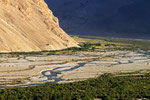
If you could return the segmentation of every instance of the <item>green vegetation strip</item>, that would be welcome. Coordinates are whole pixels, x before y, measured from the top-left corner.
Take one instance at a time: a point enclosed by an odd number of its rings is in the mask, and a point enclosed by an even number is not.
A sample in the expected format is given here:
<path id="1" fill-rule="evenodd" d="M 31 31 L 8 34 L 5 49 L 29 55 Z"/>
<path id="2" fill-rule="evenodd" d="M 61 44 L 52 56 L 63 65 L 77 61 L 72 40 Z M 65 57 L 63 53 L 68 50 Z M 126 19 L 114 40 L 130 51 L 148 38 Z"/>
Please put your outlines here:
<path id="1" fill-rule="evenodd" d="M 132 45 L 130 48 L 132 50 L 136 50 L 138 48 L 145 50 L 150 50 L 150 41 L 149 40 L 145 40 L 131 39 L 116 38 L 109 38 L 101 37 L 87 36 L 79 36 L 80 38 L 91 39 L 100 40 L 110 42 L 120 43 L 124 43 Z"/>
<path id="2" fill-rule="evenodd" d="M 72 83 L 60 84 L 52 83 L 45 85 L 38 86 L 32 87 L 25 87 L 9 89 L 1 89 L 0 92 L 0 100 L 92 100 L 96 98 L 99 98 L 103 100 L 113 100 L 111 99 L 118 100 L 131 100 L 139 98 L 145 98 L 150 99 L 150 73 L 148 73 L 144 75 L 132 76 L 116 76 L 109 74 L 102 75 L 101 77 L 95 79 L 91 79 L 84 81 L 76 82 Z"/>
<path id="3" fill-rule="evenodd" d="M 87 51 L 94 52 L 97 46 L 98 47 L 103 46 L 101 45 L 103 44 L 98 42 L 99 40 L 100 40 L 104 42 L 106 42 L 105 47 L 112 47 L 110 48 L 102 48 L 100 49 L 112 50 L 110 51 L 119 50 L 129 50 L 133 51 L 139 49 L 146 50 L 150 50 L 150 41 L 146 40 L 136 40 L 128 39 L 112 38 L 97 37 L 87 36 L 75 36 L 77 37 L 84 40 L 85 39 L 90 39 L 96 41 L 98 41 L 94 43 L 91 42 L 91 41 L 83 43 L 80 43 L 79 46 L 81 47 L 73 47 L 65 49 L 59 50 L 42 51 L 36 52 L 14 52 L 8 53 L 6 52 L 0 53 L 2 55 L 15 55 L 13 56 L 22 55 L 43 55 L 41 54 L 53 55 L 70 54 L 74 54 L 75 52 L 82 51 Z"/>

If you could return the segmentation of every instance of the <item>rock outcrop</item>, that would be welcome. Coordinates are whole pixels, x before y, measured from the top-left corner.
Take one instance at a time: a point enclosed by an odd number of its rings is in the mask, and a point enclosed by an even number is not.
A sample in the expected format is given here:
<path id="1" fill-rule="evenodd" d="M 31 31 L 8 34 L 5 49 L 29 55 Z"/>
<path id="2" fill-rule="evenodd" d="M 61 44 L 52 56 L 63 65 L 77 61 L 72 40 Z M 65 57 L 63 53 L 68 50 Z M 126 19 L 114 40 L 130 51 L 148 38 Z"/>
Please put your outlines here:
<path id="1" fill-rule="evenodd" d="M 51 50 L 55 50 L 62 49 L 70 47 L 77 46 L 77 43 L 60 28 L 59 25 L 58 19 L 54 16 L 52 12 L 48 7 L 44 0 L 0 0 L 0 52 L 28 52 L 32 51 Z"/>

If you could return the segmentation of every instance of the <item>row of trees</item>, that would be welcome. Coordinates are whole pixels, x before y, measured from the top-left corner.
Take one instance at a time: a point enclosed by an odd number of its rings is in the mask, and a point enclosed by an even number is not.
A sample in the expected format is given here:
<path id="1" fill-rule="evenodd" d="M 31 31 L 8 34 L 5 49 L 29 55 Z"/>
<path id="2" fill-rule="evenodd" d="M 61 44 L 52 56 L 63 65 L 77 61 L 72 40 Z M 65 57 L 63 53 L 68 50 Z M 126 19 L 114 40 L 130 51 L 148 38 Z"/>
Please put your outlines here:
<path id="1" fill-rule="evenodd" d="M 150 99 L 150 74 L 143 75 L 139 76 L 117 76 L 117 77 L 110 74 L 106 74 L 96 79 L 91 79 L 84 81 L 71 83 L 63 84 L 58 84 L 52 83 L 44 85 L 32 87 L 24 87 L 9 89 L 1 89 L 0 92 L 0 100 L 80 100 L 92 100 L 96 98 L 100 98 L 104 100 L 112 100 L 112 98 L 117 99 L 115 100 L 121 99 L 119 100 L 124 100 L 136 98 L 145 98 Z"/>

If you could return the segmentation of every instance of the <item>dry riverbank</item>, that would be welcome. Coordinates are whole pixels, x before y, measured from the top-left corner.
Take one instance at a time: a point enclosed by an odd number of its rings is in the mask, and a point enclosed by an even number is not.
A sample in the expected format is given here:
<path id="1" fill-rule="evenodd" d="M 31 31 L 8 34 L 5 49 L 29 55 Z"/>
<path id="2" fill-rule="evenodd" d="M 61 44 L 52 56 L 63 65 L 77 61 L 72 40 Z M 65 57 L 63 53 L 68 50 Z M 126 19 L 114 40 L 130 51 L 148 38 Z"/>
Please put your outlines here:
<path id="1" fill-rule="evenodd" d="M 115 73 L 128 72 L 132 72 L 144 70 L 150 70 L 150 60 L 146 55 L 128 51 L 114 51 L 112 52 L 102 53 L 92 52 L 94 53 L 89 53 L 87 52 L 83 54 L 73 55 L 63 55 L 35 56 L 27 56 L 20 58 L 1 58 L 4 59 L 0 64 L 0 78 L 1 84 L 2 86 L 7 85 L 11 85 L 21 84 L 16 86 L 29 86 L 43 84 L 49 82 L 57 82 L 61 83 L 70 82 L 88 79 L 88 78 L 92 78 L 97 77 L 105 73 Z"/>

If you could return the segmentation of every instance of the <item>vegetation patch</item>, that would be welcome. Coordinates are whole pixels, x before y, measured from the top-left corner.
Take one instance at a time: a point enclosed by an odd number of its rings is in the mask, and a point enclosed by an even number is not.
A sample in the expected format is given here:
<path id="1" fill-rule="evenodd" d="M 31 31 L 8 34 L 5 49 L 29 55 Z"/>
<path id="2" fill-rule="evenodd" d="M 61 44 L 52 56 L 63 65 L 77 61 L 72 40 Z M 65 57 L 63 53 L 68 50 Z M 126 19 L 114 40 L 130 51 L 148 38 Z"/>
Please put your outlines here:
<path id="1" fill-rule="evenodd" d="M 91 100 L 95 98 L 99 98 L 105 100 L 112 100 L 114 97 L 114 100 L 125 100 L 141 98 L 145 98 L 150 99 L 150 73 L 148 73 L 144 75 L 132 76 L 115 76 L 111 74 L 106 74 L 101 76 L 101 77 L 94 79 L 89 79 L 85 81 L 75 82 L 74 83 L 58 84 L 52 83 L 44 85 L 32 87 L 27 87 L 8 89 L 1 89 L 0 92 L 0 99 L 3 100 L 80 100 L 78 99 L 85 100 Z"/>
<path id="2" fill-rule="evenodd" d="M 86 36 L 72 36 L 79 44 L 80 47 L 73 47 L 65 49 L 59 50 L 42 51 L 36 52 L 18 52 L 4 53 L 0 53 L 2 55 L 18 56 L 21 55 L 44 55 L 42 54 L 50 55 L 54 55 L 71 54 L 77 54 L 81 51 L 90 52 L 101 52 L 108 51 L 123 50 L 127 50 L 134 51 L 138 49 L 146 50 L 146 51 L 150 50 L 150 41 L 146 40 L 137 40 L 127 39 L 111 38 L 98 37 Z"/>

